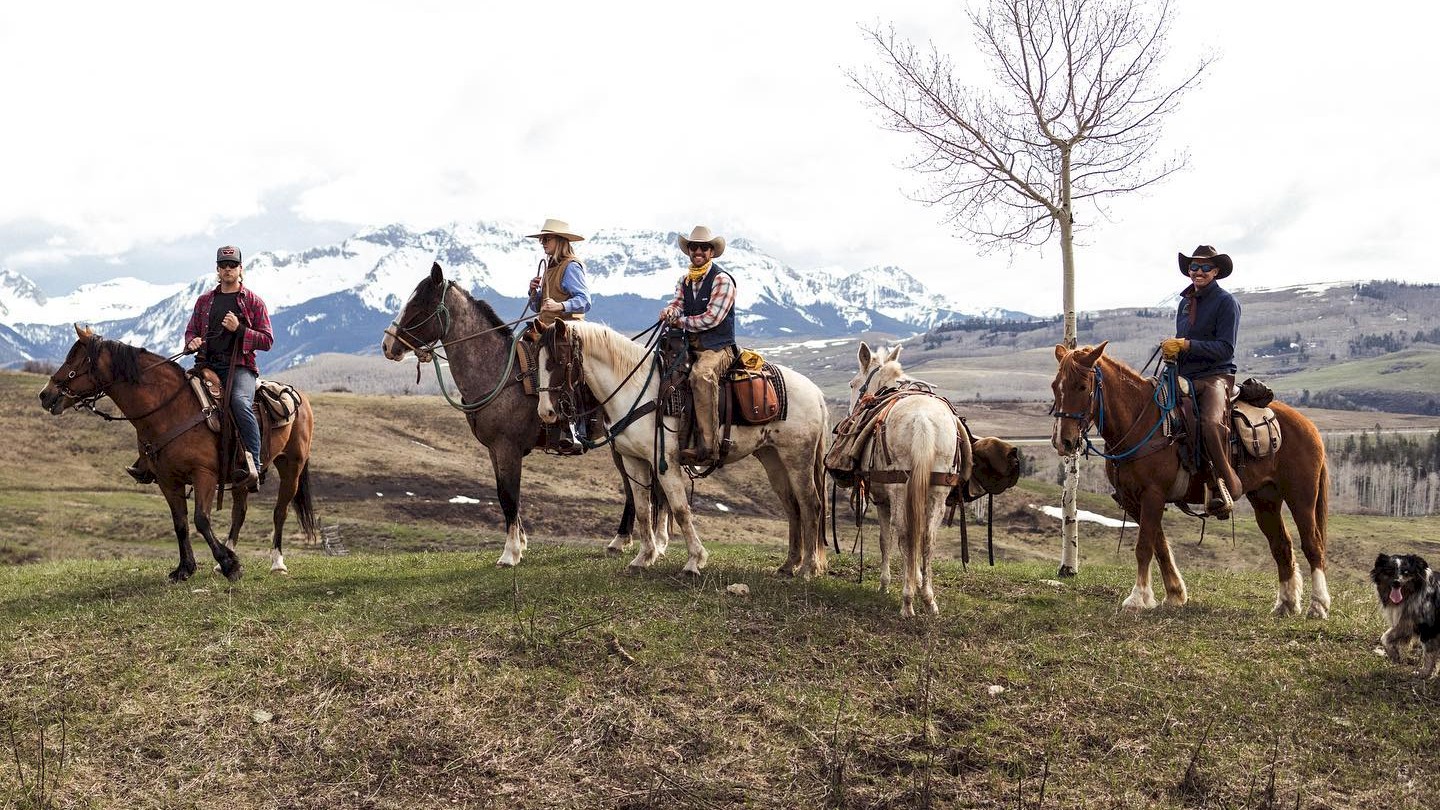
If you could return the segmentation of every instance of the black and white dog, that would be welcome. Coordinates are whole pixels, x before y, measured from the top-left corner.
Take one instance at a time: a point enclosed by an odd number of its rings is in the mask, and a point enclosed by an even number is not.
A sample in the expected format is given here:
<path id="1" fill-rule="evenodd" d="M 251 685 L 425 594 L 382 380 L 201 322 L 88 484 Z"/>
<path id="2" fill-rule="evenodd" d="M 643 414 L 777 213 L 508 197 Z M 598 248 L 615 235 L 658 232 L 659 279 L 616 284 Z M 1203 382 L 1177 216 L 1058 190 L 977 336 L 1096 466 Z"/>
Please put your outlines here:
<path id="1" fill-rule="evenodd" d="M 1433 676 L 1440 661 L 1440 573 L 1433 572 L 1424 559 L 1416 555 L 1380 555 L 1376 559 L 1371 574 L 1383 612 L 1391 627 L 1379 639 L 1391 662 L 1400 663 L 1402 651 L 1412 639 L 1419 638 L 1423 651 L 1421 666 L 1417 674 L 1424 679 Z"/>

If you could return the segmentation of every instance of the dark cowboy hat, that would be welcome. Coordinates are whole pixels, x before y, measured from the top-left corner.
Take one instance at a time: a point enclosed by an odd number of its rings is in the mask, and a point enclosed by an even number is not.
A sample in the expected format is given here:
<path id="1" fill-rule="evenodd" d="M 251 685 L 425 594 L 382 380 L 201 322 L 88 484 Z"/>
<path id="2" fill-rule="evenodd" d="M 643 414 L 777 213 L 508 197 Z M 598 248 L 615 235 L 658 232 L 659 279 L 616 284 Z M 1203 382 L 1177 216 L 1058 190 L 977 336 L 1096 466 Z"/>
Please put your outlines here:
<path id="1" fill-rule="evenodd" d="M 1201 260 L 1211 260 L 1216 266 L 1218 271 L 1216 276 L 1217 280 L 1227 278 L 1233 270 L 1232 259 L 1226 254 L 1218 253 L 1213 246 L 1201 245 L 1194 250 L 1193 255 L 1189 256 L 1183 253 L 1178 254 L 1180 272 L 1188 278 L 1189 274 L 1188 266 L 1192 261 Z"/>

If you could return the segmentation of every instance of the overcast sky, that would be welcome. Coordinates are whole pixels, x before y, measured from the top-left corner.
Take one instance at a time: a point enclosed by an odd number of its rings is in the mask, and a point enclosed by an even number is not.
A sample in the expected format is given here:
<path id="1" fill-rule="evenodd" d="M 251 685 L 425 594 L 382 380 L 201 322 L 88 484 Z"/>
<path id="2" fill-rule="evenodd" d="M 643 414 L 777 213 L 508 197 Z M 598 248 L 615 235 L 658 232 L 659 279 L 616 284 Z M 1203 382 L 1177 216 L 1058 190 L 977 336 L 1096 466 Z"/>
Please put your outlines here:
<path id="1" fill-rule="evenodd" d="M 422 229 L 459 221 L 492 220 L 538 225 L 546 217 L 564 218 L 583 233 L 608 228 L 686 229 L 701 222 L 732 238 L 741 235 L 802 270 L 896 264 L 968 308 L 999 306 L 1047 315 L 1061 309 L 1059 245 L 987 257 L 943 223 L 944 212 L 909 200 L 917 178 L 899 167 L 915 144 L 882 129 L 844 74 L 875 60 L 856 26 L 879 21 L 922 44 L 931 40 L 963 65 L 974 64 L 964 4 L 905 1 L 623 3 L 285 2 L 242 3 L 6 3 L 0 13 L 0 132 L 0 262 L 58 296 L 85 282 L 124 275 L 171 283 L 208 272 L 216 244 L 238 243 L 248 252 L 301 249 L 337 241 L 363 227 L 397 223 Z M 1428 192 L 1438 177 L 1435 9 L 1427 3 L 1328 6 L 1310 3 L 1207 0 L 1178 8 L 1169 65 L 1178 73 L 1207 51 L 1221 55 L 1167 126 L 1166 149 L 1189 151 L 1191 169 L 1145 195 L 1118 200 L 1077 249 L 1077 299 L 1081 309 L 1154 304 L 1184 287 L 1174 254 L 1210 242 L 1235 259 L 1230 288 L 1372 278 L 1437 281 L 1429 261 L 1436 207 Z"/>

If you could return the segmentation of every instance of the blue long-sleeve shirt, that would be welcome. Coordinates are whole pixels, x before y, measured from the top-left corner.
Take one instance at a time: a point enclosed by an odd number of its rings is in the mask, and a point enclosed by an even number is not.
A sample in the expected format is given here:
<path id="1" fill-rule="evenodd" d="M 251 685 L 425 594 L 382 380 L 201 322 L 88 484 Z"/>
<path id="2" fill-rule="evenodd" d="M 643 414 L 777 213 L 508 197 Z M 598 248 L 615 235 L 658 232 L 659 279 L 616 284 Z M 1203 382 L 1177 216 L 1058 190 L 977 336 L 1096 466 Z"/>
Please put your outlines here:
<path id="1" fill-rule="evenodd" d="M 1234 359 L 1241 309 L 1234 297 L 1212 281 L 1197 295 L 1191 286 L 1183 292 L 1177 314 L 1175 335 L 1190 341 L 1187 349 L 1180 354 L 1177 366 L 1178 373 L 1184 377 L 1201 378 L 1222 374 L 1235 374 L 1237 369 Z M 1196 307 L 1195 323 L 1190 325 L 1189 307 Z"/>
<path id="2" fill-rule="evenodd" d="M 586 279 L 581 264 L 572 260 L 566 264 L 560 285 L 571 297 L 561 303 L 566 313 L 577 314 L 585 314 L 591 309 L 591 302 Z M 542 285 L 530 298 L 531 307 L 538 312 L 543 301 L 544 289 Z"/>

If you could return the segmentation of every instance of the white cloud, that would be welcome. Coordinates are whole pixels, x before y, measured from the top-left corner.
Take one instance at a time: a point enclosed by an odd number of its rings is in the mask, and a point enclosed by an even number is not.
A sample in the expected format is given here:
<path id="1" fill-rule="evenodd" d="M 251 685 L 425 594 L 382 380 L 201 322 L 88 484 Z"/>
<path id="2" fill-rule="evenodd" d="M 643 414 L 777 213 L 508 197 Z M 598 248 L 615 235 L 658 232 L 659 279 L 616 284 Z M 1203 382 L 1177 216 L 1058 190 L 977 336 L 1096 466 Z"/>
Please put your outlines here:
<path id="1" fill-rule="evenodd" d="M 742 0 L 724 5 L 551 3 L 505 6 L 453 2 L 318 4 L 8 4 L 0 13 L 0 71 L 23 80 L 0 84 L 0 106 L 9 112 L 0 169 L 0 262 L 35 279 L 53 295 L 74 288 L 84 262 L 126 261 L 128 271 L 162 282 L 191 277 L 208 257 L 187 258 L 194 242 L 252 241 L 250 252 L 333 235 L 339 227 L 402 223 L 416 228 L 476 219 L 534 221 L 556 215 L 590 231 L 608 227 L 682 229 L 701 221 L 751 240 L 800 268 L 896 264 L 967 304 L 1052 312 L 1059 307 L 1059 246 L 985 258 L 941 223 L 944 213 L 906 199 L 916 179 L 897 167 L 912 145 L 880 129 L 842 73 L 870 60 L 856 23 L 893 20 L 906 35 L 935 41 L 962 63 L 973 57 L 963 7 L 910 0 L 794 4 Z M 1177 68 L 1211 47 L 1223 55 L 1168 125 L 1167 146 L 1190 151 L 1192 169 L 1139 198 L 1117 201 L 1084 237 L 1077 260 L 1080 307 L 1154 303 L 1184 285 L 1172 255 L 1204 241 L 1235 252 L 1234 288 L 1368 277 L 1427 278 L 1428 190 L 1440 166 L 1425 140 L 1436 128 L 1433 77 L 1440 61 L 1425 39 L 1437 13 L 1425 6 L 1397 14 L 1297 13 L 1292 7 L 1226 0 L 1181 8 L 1172 44 Z"/>

